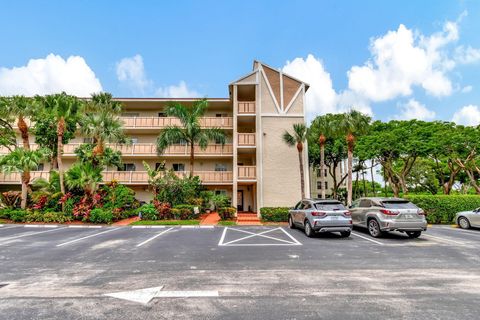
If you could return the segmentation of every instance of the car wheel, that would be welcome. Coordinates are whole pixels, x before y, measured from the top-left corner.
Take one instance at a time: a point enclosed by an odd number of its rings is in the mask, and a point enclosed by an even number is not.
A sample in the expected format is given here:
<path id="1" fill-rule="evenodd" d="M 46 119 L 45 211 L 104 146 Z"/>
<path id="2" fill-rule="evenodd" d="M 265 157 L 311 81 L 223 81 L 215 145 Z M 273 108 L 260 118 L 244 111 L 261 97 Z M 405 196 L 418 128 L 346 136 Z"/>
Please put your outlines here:
<path id="1" fill-rule="evenodd" d="M 305 223 L 305 228 L 304 230 L 307 237 L 313 237 L 314 235 L 314 231 L 311 226 L 308 220 L 306 220 Z"/>
<path id="2" fill-rule="evenodd" d="M 409 238 L 413 238 L 411 239 L 417 238 L 421 235 L 421 231 L 413 231 L 409 232 L 406 232 Z"/>
<path id="3" fill-rule="evenodd" d="M 288 221 L 290 230 L 291 229 L 295 229 L 296 227 L 294 223 L 291 215 L 290 214 Z"/>
<path id="4" fill-rule="evenodd" d="M 460 227 L 460 228 L 464 229 L 468 229 L 470 228 L 470 224 L 467 218 L 464 217 L 460 217 L 458 220 L 458 224 Z"/>
<path id="5" fill-rule="evenodd" d="M 343 231 L 339 233 L 342 235 L 340 236 L 345 237 L 349 237 L 351 235 L 351 231 Z"/>
<path id="6" fill-rule="evenodd" d="M 368 230 L 371 236 L 375 238 L 376 238 L 380 237 L 383 233 L 380 229 L 380 227 L 376 219 L 370 219 L 368 223 Z"/>

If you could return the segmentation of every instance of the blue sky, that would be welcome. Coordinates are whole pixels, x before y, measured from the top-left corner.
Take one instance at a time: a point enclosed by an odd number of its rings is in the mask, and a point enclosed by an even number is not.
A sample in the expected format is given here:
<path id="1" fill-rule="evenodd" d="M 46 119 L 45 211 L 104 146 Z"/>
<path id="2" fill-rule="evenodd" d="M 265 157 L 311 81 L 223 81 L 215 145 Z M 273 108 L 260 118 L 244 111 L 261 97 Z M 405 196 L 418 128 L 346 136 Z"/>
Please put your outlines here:
<path id="1" fill-rule="evenodd" d="M 19 1 L 1 3 L 0 30 L 2 45 L 0 52 L 0 95 L 48 93 L 64 89 L 80 96 L 101 88 L 118 96 L 193 96 L 226 97 L 228 83 L 251 70 L 253 60 L 257 59 L 304 79 L 312 85 L 307 107 L 309 119 L 320 113 L 344 111 L 352 106 L 383 120 L 408 118 L 454 120 L 467 124 L 478 124 L 480 120 L 480 36 L 480 1 L 379 1 L 134 1 Z"/>

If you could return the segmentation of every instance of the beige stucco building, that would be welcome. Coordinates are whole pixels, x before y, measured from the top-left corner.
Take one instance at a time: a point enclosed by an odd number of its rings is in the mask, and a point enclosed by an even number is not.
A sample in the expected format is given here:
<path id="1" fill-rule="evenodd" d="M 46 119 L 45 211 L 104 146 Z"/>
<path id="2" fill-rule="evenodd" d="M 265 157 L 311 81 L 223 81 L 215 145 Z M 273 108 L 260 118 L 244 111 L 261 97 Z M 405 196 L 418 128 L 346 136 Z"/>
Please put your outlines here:
<path id="1" fill-rule="evenodd" d="M 289 147 L 281 140 L 284 130 L 292 131 L 292 124 L 305 122 L 304 112 L 305 94 L 309 86 L 303 82 L 259 62 L 255 61 L 252 72 L 229 84 L 229 98 L 208 98 L 209 108 L 201 123 L 205 127 L 218 127 L 224 129 L 227 134 L 227 143 L 223 146 L 212 142 L 205 151 L 196 147 L 195 172 L 209 189 L 228 194 L 239 211 L 259 212 L 259 208 L 267 206 L 292 206 L 301 198 L 298 156 L 296 148 Z M 172 100 L 188 105 L 194 102 L 194 98 L 171 99 L 151 98 L 118 98 L 125 106 L 123 117 L 125 131 L 132 140 L 133 144 L 128 146 L 111 145 L 122 152 L 124 168 L 104 168 L 103 181 L 116 180 L 131 187 L 136 193 L 136 198 L 149 202 L 152 196 L 147 187 L 147 175 L 143 166 L 143 160 L 153 167 L 166 160 L 166 166 L 177 171 L 179 176 L 189 172 L 189 151 L 186 145 L 176 145 L 169 148 L 159 157 L 156 152 L 155 141 L 161 129 L 168 125 L 180 124 L 177 118 L 166 117 L 163 110 L 165 105 Z M 76 161 L 74 151 L 78 145 L 87 142 L 82 136 L 76 136 L 64 149 L 64 164 L 67 168 Z M 20 174 L 0 175 L 0 189 L 11 188 L 20 183 Z M 32 172 L 32 177 L 48 177 L 49 164 L 44 164 L 38 171 Z M 306 192 L 308 197 L 310 188 L 308 170 L 305 171 Z M 307 147 L 303 155 L 304 167 L 308 169 Z"/>
<path id="2" fill-rule="evenodd" d="M 327 198 L 331 197 L 334 184 L 333 176 L 328 172 L 329 168 L 325 167 L 323 171 L 324 177 L 324 182 L 322 185 L 321 176 L 322 173 L 318 166 L 314 166 L 310 165 L 309 169 L 310 183 L 310 191 L 311 197 L 316 198 L 321 198 L 322 194 L 322 189 L 325 188 L 325 193 Z M 342 179 L 346 173 L 346 161 L 342 161 L 337 167 L 335 172 L 337 183 L 339 183 Z M 346 180 L 345 178 L 341 184 L 340 184 L 339 188 L 346 188 Z"/>

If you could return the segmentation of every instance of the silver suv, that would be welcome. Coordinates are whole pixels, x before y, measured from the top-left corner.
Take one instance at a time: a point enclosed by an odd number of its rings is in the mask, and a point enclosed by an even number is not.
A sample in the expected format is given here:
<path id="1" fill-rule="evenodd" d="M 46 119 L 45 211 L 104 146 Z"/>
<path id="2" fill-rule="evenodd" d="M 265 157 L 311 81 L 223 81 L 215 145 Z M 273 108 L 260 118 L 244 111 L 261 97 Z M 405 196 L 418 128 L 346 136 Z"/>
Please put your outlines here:
<path id="1" fill-rule="evenodd" d="M 288 219 L 290 228 L 295 229 L 293 228 L 299 227 L 304 229 L 305 233 L 308 237 L 313 237 L 316 232 L 340 232 L 342 237 L 349 237 L 352 229 L 352 221 L 349 210 L 340 202 L 336 200 L 306 199 L 297 203 L 297 205 L 289 211 L 289 215 Z"/>
<path id="2" fill-rule="evenodd" d="M 384 232 L 393 231 L 405 232 L 411 238 L 416 238 L 420 236 L 422 231 L 427 231 L 427 226 L 424 211 L 406 199 L 394 198 L 360 198 L 352 203 L 350 209 L 354 226 L 367 228 L 372 237 L 380 237 Z"/>

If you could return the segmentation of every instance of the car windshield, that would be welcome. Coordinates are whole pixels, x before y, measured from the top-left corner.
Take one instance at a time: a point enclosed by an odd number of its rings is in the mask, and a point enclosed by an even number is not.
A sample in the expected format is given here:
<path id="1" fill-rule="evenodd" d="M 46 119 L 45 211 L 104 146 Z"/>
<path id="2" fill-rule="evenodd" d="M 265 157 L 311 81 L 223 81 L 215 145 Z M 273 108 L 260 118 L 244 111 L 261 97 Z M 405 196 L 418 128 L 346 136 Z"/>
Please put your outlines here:
<path id="1" fill-rule="evenodd" d="M 319 203 L 315 203 L 315 208 L 318 210 L 330 211 L 341 210 L 346 210 L 345 206 L 343 204 L 339 203 L 333 203 L 331 202 L 327 203 L 317 202 Z"/>
<path id="2" fill-rule="evenodd" d="M 382 206 L 388 209 L 418 209 L 418 207 L 412 203 L 408 201 L 382 201 Z"/>

